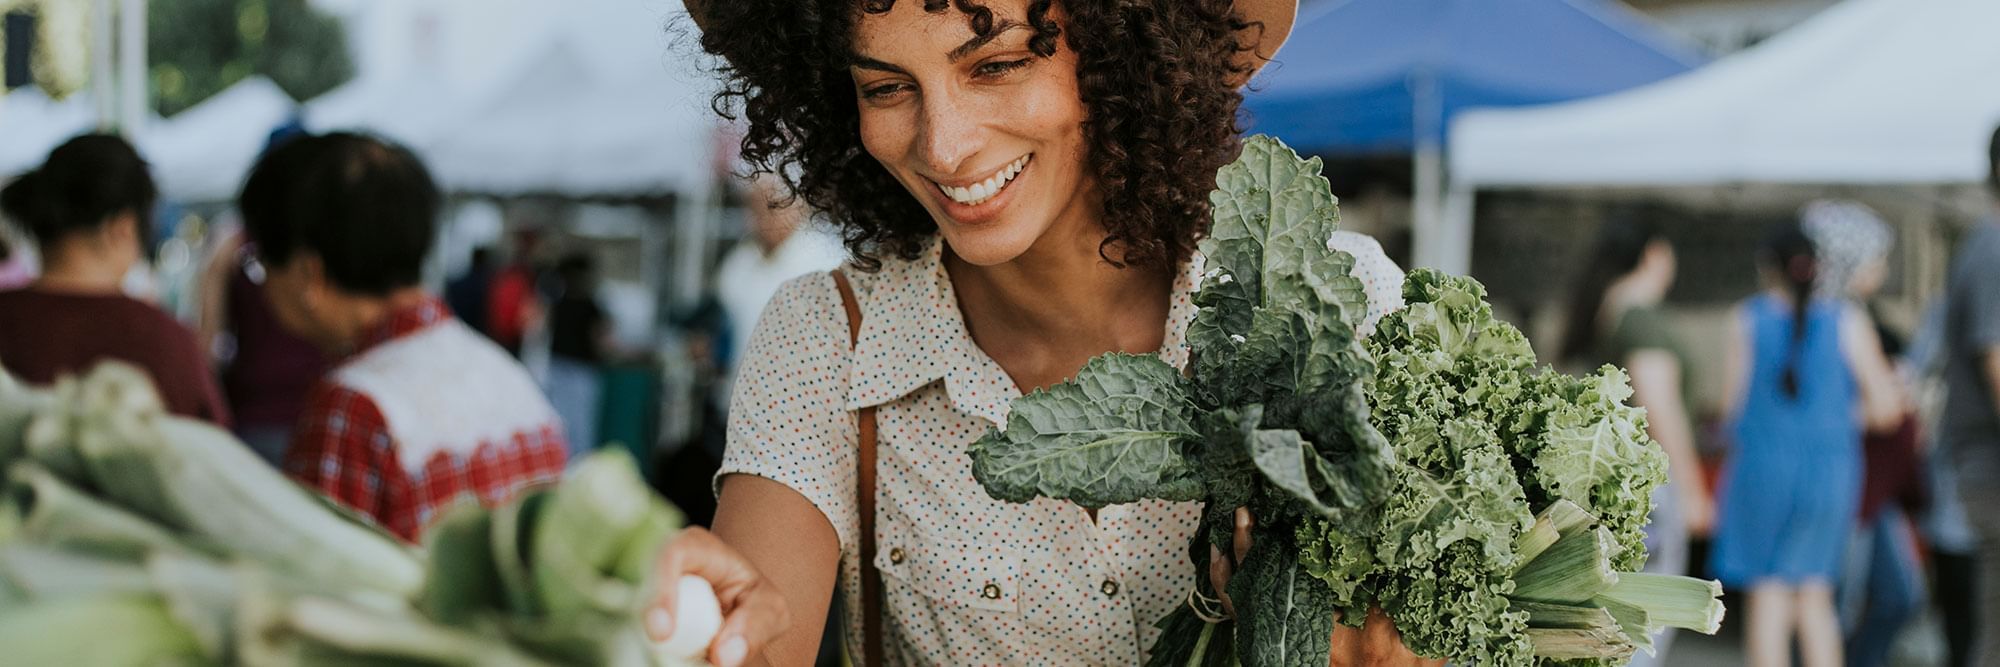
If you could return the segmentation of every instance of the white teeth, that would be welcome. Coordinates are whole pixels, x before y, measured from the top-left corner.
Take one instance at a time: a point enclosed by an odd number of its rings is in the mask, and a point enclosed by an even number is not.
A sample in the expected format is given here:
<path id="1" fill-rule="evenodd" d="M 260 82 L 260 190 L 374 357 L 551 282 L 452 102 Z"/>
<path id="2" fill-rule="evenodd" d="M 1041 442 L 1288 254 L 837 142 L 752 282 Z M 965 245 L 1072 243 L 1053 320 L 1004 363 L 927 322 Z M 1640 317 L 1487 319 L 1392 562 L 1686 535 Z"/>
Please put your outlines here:
<path id="1" fill-rule="evenodd" d="M 1000 191 L 1018 175 L 1028 162 L 1031 156 L 1022 156 L 985 181 L 966 187 L 958 187 L 939 185 L 940 189 L 955 202 L 966 205 L 976 205 L 989 199 Z"/>

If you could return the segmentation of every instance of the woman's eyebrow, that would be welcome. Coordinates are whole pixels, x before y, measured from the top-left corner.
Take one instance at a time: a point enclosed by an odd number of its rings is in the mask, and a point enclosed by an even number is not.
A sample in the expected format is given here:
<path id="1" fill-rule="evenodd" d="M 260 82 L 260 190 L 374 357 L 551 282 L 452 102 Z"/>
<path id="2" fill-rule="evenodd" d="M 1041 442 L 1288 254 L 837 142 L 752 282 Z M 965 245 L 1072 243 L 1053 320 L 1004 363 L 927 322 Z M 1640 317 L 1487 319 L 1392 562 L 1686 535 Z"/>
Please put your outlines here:
<path id="1" fill-rule="evenodd" d="M 852 54 L 850 58 L 850 65 L 856 68 L 908 75 L 906 70 L 896 65 L 857 54 Z"/>
<path id="2" fill-rule="evenodd" d="M 1003 34 L 1016 29 L 1031 29 L 1030 25 L 1006 19 L 1000 19 L 999 23 L 985 34 L 976 36 L 950 52 L 947 57 L 950 62 L 956 63 Z"/>

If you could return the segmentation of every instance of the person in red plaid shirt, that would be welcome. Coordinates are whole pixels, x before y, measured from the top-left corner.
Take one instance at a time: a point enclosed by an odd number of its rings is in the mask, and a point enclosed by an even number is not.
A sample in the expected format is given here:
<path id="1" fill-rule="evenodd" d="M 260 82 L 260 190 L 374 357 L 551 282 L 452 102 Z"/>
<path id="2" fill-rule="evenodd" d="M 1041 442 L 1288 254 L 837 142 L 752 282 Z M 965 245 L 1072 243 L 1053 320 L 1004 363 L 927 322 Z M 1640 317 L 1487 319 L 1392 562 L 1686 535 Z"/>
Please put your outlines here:
<path id="1" fill-rule="evenodd" d="M 454 317 L 440 299 L 420 286 L 422 265 L 434 239 L 441 196 L 422 163 L 409 151 L 368 136 L 339 133 L 289 140 L 261 158 L 243 189 L 238 205 L 265 271 L 264 286 L 279 324 L 332 354 L 336 364 L 312 390 L 284 462 L 287 474 L 371 518 L 401 538 L 414 542 L 440 510 L 469 495 L 491 507 L 528 486 L 557 478 L 564 468 L 567 449 L 558 417 L 526 370 L 502 349 Z"/>

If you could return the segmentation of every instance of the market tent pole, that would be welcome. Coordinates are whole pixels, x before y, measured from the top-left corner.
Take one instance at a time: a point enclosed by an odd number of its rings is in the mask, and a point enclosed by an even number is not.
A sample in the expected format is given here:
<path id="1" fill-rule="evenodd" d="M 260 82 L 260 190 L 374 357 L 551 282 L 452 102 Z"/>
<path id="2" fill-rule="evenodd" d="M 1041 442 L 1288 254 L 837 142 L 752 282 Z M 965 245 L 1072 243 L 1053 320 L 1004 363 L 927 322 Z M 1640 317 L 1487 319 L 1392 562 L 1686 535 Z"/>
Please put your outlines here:
<path id="1" fill-rule="evenodd" d="M 147 55 L 147 0 L 122 0 L 118 16 L 118 75 L 121 90 L 117 102 L 119 126 L 127 137 L 136 139 L 148 114 Z"/>
<path id="2" fill-rule="evenodd" d="M 1412 114 L 1416 144 L 1413 155 L 1414 213 L 1413 235 L 1414 265 L 1424 267 L 1444 268 L 1448 262 L 1450 240 L 1440 228 L 1441 218 L 1440 209 L 1444 177 L 1444 161 L 1440 136 L 1445 114 L 1441 93 L 1434 72 L 1421 70 L 1412 74 L 1409 84 L 1414 104 Z"/>
<path id="3" fill-rule="evenodd" d="M 114 0 L 93 0 L 89 19 L 91 46 L 89 57 L 90 63 L 90 82 L 96 114 L 96 123 L 99 128 L 113 127 L 117 119 L 114 55 L 115 51 Z"/>

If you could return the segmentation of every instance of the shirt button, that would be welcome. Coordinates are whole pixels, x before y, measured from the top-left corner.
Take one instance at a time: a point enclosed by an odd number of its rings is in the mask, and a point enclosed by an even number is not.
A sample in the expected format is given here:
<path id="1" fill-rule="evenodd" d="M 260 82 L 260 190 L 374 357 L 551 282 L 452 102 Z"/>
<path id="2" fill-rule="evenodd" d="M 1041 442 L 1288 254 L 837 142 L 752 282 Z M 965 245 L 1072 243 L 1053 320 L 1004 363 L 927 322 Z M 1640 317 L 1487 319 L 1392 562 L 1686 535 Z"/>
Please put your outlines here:
<path id="1" fill-rule="evenodd" d="M 1119 591 L 1119 585 L 1115 580 L 1107 579 L 1102 583 L 1101 588 L 1102 593 L 1107 597 L 1115 597 Z"/>
<path id="2" fill-rule="evenodd" d="M 1002 594 L 1001 588 L 996 583 L 988 582 L 982 590 L 982 596 L 987 599 L 992 600 L 998 600 Z"/>
<path id="3" fill-rule="evenodd" d="M 891 563 L 900 565 L 905 561 L 906 557 L 904 550 L 899 547 L 894 549 L 893 547 L 889 555 Z"/>

